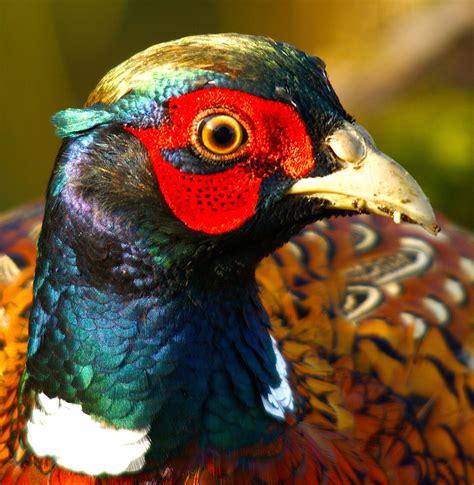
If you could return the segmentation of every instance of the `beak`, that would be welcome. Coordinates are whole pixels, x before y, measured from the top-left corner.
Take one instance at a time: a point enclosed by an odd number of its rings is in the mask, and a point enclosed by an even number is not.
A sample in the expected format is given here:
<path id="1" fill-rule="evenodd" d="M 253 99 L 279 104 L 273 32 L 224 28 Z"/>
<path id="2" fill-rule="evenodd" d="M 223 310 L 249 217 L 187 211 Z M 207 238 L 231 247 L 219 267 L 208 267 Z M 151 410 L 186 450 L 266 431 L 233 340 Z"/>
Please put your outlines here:
<path id="1" fill-rule="evenodd" d="M 344 126 L 328 137 L 326 143 L 337 158 L 342 168 L 335 172 L 326 176 L 300 179 L 289 189 L 288 194 L 295 194 L 327 200 L 333 208 L 351 210 L 361 213 L 368 212 L 393 218 L 394 222 L 398 223 L 402 220 L 418 224 L 434 235 L 439 231 L 431 205 L 420 187 L 407 171 L 393 160 L 377 149 L 371 136 L 361 125 L 345 122 Z"/>

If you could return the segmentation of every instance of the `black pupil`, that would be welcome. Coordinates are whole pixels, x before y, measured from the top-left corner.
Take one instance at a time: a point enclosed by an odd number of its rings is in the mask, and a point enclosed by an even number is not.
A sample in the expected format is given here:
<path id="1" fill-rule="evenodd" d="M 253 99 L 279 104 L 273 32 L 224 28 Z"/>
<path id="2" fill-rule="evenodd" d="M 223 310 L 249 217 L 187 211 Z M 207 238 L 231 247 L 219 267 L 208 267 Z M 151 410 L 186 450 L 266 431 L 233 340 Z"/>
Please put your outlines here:
<path id="1" fill-rule="evenodd" d="M 225 124 L 221 124 L 213 129 L 213 137 L 215 144 L 221 147 L 225 147 L 230 146 L 234 143 L 236 137 L 236 133 L 233 127 L 229 125 Z"/>

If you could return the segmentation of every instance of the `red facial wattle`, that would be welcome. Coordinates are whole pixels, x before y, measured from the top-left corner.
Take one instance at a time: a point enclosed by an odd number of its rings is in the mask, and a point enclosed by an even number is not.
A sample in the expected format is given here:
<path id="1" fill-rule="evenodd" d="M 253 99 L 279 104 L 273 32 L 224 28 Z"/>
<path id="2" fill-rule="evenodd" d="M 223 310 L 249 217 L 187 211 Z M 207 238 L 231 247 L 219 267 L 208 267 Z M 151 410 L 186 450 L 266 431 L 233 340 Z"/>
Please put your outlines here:
<path id="1" fill-rule="evenodd" d="M 304 123 L 294 108 L 284 103 L 265 99 L 238 91 L 220 88 L 212 88 L 196 91 L 168 101 L 168 119 L 157 128 L 125 128 L 139 138 L 147 149 L 162 193 L 166 202 L 175 216 L 191 229 L 217 235 L 236 229 L 255 214 L 262 182 L 279 169 L 290 178 L 299 178 L 310 172 L 314 166 L 312 145 Z M 212 173 L 188 173 L 177 168 L 163 157 L 162 150 L 190 149 L 195 141 L 196 120 L 202 112 L 231 113 L 243 120 L 248 138 L 242 151 L 239 150 L 239 162 L 232 165 L 230 161 L 214 162 L 221 165 L 223 169 Z"/>

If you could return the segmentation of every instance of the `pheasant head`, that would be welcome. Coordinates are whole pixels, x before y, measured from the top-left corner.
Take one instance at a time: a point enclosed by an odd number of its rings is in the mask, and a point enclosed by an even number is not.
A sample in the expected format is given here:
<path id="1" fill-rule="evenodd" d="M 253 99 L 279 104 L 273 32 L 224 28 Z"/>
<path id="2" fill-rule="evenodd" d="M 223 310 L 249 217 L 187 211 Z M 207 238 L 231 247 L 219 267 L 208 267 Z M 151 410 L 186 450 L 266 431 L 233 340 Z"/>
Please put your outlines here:
<path id="1" fill-rule="evenodd" d="M 436 226 L 432 209 L 417 183 L 399 165 L 377 150 L 369 134 L 345 112 L 329 81 L 322 61 L 290 46 L 259 37 L 232 35 L 195 36 L 149 48 L 109 72 L 92 92 L 84 109 L 67 109 L 52 119 L 64 141 L 50 181 L 45 219 L 40 240 L 25 389 L 36 401 L 26 430 L 31 449 L 39 456 L 49 456 L 65 468 L 92 475 L 133 472 L 167 460 L 189 443 L 226 452 L 274 436 L 296 407 L 286 376 L 285 362 L 268 332 L 269 321 L 258 298 L 254 275 L 257 263 L 311 221 L 350 213 L 371 212 L 415 222 L 434 232 Z M 108 461 L 103 452 L 91 451 L 91 442 L 114 457 Z"/>

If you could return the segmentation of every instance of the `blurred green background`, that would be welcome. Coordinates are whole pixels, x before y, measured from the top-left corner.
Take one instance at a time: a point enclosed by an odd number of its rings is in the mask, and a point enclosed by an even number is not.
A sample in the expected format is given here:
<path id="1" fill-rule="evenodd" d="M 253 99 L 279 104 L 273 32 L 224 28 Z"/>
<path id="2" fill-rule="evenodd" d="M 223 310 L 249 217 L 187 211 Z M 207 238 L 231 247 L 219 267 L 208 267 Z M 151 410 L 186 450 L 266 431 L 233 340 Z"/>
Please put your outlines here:
<path id="1" fill-rule="evenodd" d="M 1 158 L 0 211 L 43 195 L 59 142 L 48 119 L 58 110 L 82 104 L 88 93 L 106 71 L 136 52 L 156 43 L 191 34 L 229 31 L 265 35 L 288 42 L 325 60 L 330 78 L 346 108 L 372 133 L 379 147 L 405 166 L 421 184 L 434 205 L 460 224 L 474 228 L 473 89 L 473 24 L 474 8 L 471 0 L 430 1 L 426 0 L 181 0 L 155 1 L 121 0 L 0 0 L 0 50 L 2 58 L 0 100 L 2 154 Z"/>

